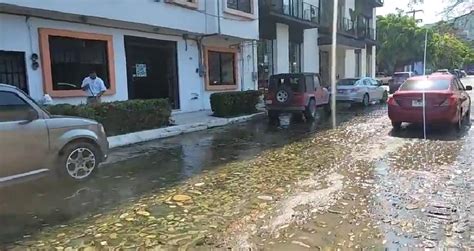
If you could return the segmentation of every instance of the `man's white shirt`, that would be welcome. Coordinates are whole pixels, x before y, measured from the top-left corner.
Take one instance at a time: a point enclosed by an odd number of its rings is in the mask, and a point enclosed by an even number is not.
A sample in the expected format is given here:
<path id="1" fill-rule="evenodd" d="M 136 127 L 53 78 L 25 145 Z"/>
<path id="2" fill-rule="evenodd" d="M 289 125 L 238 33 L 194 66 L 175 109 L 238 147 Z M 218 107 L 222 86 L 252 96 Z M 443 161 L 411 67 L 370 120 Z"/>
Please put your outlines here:
<path id="1" fill-rule="evenodd" d="M 106 91 L 106 88 L 104 83 L 102 79 L 98 77 L 94 78 L 96 79 L 89 78 L 91 77 L 86 77 L 83 81 L 81 86 L 82 88 L 86 87 L 86 91 L 88 92 L 90 96 L 96 97 L 100 92 Z"/>

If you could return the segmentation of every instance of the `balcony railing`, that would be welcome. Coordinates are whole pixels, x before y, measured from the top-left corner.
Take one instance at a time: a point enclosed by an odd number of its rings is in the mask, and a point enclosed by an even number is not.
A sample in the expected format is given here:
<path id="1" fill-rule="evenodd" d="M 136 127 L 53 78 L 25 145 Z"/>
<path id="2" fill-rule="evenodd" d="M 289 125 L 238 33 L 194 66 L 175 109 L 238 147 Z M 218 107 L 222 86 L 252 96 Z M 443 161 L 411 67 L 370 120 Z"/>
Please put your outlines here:
<path id="1" fill-rule="evenodd" d="M 338 31 L 347 35 L 354 36 L 356 36 L 357 32 L 356 34 L 355 24 L 353 21 L 347 18 L 343 18 L 339 20 L 338 25 Z"/>
<path id="2" fill-rule="evenodd" d="M 289 0 L 289 4 L 285 3 L 281 0 L 264 0 L 266 6 L 270 7 L 270 10 L 287 16 L 302 20 L 307 21 L 318 24 L 320 23 L 320 11 L 319 7 L 299 0 Z"/>

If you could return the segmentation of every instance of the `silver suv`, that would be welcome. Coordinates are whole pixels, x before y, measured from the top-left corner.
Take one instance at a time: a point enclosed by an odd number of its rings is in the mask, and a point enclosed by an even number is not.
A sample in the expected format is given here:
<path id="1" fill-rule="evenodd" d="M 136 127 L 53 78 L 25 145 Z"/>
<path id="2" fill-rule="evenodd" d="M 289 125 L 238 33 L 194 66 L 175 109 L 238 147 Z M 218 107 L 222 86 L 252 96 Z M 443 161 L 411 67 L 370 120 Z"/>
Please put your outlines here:
<path id="1" fill-rule="evenodd" d="M 88 177 L 96 170 L 98 165 L 106 159 L 109 145 L 103 126 L 99 123 L 89 119 L 51 115 L 40 107 L 35 101 L 22 91 L 12 86 L 0 84 L 0 184 L 15 179 L 38 174 L 48 171 L 55 171 L 74 180 L 82 180 Z"/>

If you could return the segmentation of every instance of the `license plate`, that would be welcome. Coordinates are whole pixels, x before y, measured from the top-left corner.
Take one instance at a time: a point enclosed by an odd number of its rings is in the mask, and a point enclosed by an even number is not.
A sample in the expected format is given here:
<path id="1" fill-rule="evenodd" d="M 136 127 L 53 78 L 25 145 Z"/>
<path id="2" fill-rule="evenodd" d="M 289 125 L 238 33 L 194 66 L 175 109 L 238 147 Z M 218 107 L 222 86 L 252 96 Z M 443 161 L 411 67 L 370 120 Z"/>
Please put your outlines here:
<path id="1" fill-rule="evenodd" d="M 412 106 L 415 107 L 422 107 L 423 105 L 423 101 L 421 100 L 413 100 L 412 102 Z"/>
<path id="2" fill-rule="evenodd" d="M 272 100 L 266 100 L 265 102 L 267 105 L 271 105 L 273 103 Z"/>
<path id="3" fill-rule="evenodd" d="M 343 90 L 338 90 L 338 93 L 342 94 L 346 92 Z"/>

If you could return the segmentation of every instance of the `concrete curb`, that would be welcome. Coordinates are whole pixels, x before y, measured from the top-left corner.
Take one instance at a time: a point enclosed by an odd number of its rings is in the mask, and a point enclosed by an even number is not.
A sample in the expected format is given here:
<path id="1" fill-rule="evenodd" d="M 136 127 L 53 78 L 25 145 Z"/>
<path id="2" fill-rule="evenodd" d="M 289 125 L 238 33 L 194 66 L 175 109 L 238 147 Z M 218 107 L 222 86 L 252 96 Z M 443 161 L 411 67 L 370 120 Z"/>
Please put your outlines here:
<path id="1" fill-rule="evenodd" d="M 188 124 L 172 126 L 161 128 L 143 131 L 120 135 L 108 137 L 109 145 L 110 148 L 114 148 L 158 139 L 176 136 L 182 134 L 205 130 L 212 128 L 225 126 L 231 124 L 239 123 L 244 122 L 256 118 L 265 114 L 265 112 L 260 112 L 254 114 L 231 118 L 217 118 L 204 122 L 200 122 Z"/>

